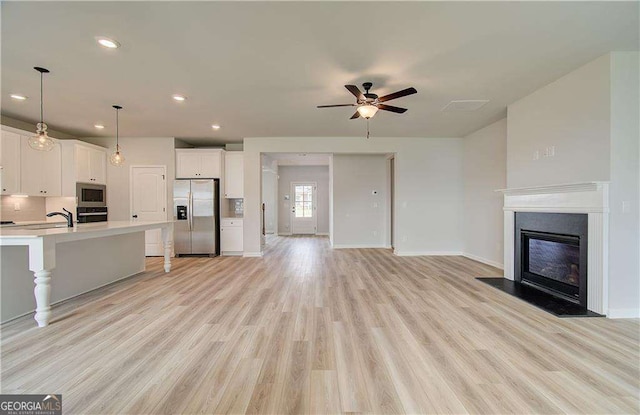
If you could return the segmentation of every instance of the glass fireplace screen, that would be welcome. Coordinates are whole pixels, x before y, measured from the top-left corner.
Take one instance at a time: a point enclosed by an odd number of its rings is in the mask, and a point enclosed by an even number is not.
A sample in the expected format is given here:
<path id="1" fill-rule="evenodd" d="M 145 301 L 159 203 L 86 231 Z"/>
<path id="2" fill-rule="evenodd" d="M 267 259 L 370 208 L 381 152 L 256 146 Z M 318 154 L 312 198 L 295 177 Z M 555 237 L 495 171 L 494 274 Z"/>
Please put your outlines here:
<path id="1" fill-rule="evenodd" d="M 528 238 L 528 271 L 535 274 L 539 275 L 578 287 L 580 279 L 579 261 L 580 251 L 579 247 L 573 244 L 532 238 Z"/>

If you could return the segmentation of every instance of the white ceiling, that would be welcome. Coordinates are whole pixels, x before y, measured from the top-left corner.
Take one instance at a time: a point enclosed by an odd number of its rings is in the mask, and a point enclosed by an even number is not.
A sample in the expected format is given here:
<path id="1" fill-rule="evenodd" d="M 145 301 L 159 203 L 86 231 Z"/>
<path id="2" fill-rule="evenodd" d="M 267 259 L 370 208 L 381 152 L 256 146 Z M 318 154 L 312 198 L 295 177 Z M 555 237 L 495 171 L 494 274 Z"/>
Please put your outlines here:
<path id="1" fill-rule="evenodd" d="M 39 116 L 38 75 L 31 67 L 44 66 L 52 71 L 45 82 L 45 119 L 52 128 L 79 136 L 114 135 L 114 104 L 121 104 L 120 131 L 125 136 L 175 136 L 195 144 L 216 144 L 241 141 L 242 137 L 279 136 L 364 136 L 366 129 L 363 119 L 349 120 L 353 108 L 315 109 L 318 104 L 350 103 L 354 99 L 342 85 L 374 81 L 374 92 L 381 95 L 414 85 L 419 93 L 390 103 L 410 109 L 403 115 L 381 112 L 370 122 L 373 136 L 455 137 L 467 134 L 505 115 L 505 106 L 610 50 L 638 50 L 638 2 L 169 2 L 110 2 L 2 2 L 2 115 L 34 122 Z M 441 112 L 450 100 L 487 99 L 491 102 L 475 112 Z M 123 45 L 116 51 L 97 47 L 95 36 L 111 36 Z M 30 98 L 22 103 L 7 98 L 12 93 L 24 93 Z M 187 102 L 175 103 L 170 97 L 178 92 L 187 96 Z M 92 127 L 99 122 L 107 126 L 101 133 Z M 210 124 L 219 123 L 223 127 L 215 133 Z"/>

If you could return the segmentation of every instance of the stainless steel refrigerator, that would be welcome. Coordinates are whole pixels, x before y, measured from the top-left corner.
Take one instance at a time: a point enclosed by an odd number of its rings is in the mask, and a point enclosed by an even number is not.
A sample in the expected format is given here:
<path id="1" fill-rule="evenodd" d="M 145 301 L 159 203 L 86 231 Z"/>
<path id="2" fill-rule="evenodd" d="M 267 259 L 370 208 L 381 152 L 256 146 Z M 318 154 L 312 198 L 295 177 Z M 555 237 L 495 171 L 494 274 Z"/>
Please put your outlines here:
<path id="1" fill-rule="evenodd" d="M 220 238 L 219 195 L 219 179 L 186 179 L 174 181 L 174 201 L 173 206 L 174 222 L 174 247 L 176 255 L 205 255 L 214 256 L 220 254 L 219 242 Z"/>

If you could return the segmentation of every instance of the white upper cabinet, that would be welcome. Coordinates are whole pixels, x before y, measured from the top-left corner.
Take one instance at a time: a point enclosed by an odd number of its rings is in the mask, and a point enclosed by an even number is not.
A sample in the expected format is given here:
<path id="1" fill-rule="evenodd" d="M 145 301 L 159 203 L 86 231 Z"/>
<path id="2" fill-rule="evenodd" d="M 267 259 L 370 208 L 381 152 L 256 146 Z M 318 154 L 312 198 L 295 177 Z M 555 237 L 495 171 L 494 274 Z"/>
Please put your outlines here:
<path id="1" fill-rule="evenodd" d="M 225 150 L 217 149 L 176 149 L 176 178 L 180 179 L 189 178 L 222 178 L 222 157 Z"/>
<path id="2" fill-rule="evenodd" d="M 62 192 L 64 196 L 76 197 L 76 182 L 98 184 L 106 184 L 107 177 L 107 149 L 96 145 L 76 140 L 61 140 L 62 152 Z"/>
<path id="3" fill-rule="evenodd" d="M 243 198 L 244 184 L 244 156 L 242 152 L 237 151 L 235 152 L 225 152 L 225 171 L 224 180 L 225 184 L 224 191 L 224 197 L 230 199 Z"/>
<path id="4" fill-rule="evenodd" d="M 107 155 L 105 149 L 95 149 L 95 148 L 80 144 L 75 144 L 76 182 L 106 184 L 106 159 Z"/>
<path id="5" fill-rule="evenodd" d="M 21 186 L 20 193 L 35 196 L 62 196 L 61 147 L 58 141 L 51 151 L 40 151 L 30 148 L 28 144 L 28 137 L 22 135 L 21 140 L 20 156 Z"/>
<path id="6" fill-rule="evenodd" d="M 0 194 L 15 194 L 20 192 L 20 144 L 21 138 L 19 134 L 12 132 L 2 130 L 0 140 L 0 184 L 1 182 Z"/>

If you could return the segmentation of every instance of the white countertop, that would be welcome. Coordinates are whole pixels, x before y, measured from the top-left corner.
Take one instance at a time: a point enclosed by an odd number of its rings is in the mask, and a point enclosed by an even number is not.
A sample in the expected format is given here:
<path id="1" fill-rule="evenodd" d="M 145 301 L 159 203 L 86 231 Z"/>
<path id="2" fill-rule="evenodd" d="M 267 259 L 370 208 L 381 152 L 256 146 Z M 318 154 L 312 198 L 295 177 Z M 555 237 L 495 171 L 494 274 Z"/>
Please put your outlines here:
<path id="1" fill-rule="evenodd" d="M 75 224 L 73 228 L 63 227 L 59 227 L 40 229 L 26 229 L 22 227 L 13 226 L 0 228 L 0 240 L 32 238 L 49 237 L 55 237 L 56 240 L 69 240 L 86 239 L 94 237 L 112 235 L 140 231 L 168 226 L 174 221 L 108 221 L 103 222 Z"/>

